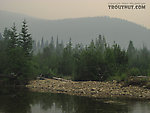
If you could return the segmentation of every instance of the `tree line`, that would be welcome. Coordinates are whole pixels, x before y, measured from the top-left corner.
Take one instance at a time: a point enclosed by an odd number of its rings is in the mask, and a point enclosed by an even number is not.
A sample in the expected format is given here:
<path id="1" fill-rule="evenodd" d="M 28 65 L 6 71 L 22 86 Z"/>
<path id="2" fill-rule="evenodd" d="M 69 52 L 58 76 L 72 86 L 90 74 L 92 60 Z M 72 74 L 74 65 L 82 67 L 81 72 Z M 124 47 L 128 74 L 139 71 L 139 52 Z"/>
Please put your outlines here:
<path id="1" fill-rule="evenodd" d="M 51 77 L 56 76 L 65 78 L 69 77 L 74 80 L 101 80 L 99 81 L 116 79 L 117 80 L 123 80 L 129 76 L 136 76 L 140 75 L 149 76 L 150 74 L 150 52 L 145 45 L 142 49 L 136 49 L 132 41 L 130 41 L 127 49 L 122 49 L 118 44 L 114 42 L 114 44 L 110 46 L 106 41 L 104 36 L 100 35 L 96 39 L 91 41 L 89 45 L 83 45 L 82 43 L 74 45 L 72 44 L 71 37 L 69 41 L 65 46 L 62 41 L 60 42 L 57 36 L 56 42 L 52 36 L 50 43 L 42 38 L 41 42 L 36 43 L 36 42 L 32 40 L 31 34 L 28 31 L 28 27 L 25 19 L 22 24 L 22 28 L 20 33 L 17 32 L 15 23 L 11 29 L 5 29 L 3 35 L 3 36 L 0 40 L 0 74 L 6 74 L 11 76 L 13 75 L 17 76 L 17 80 L 21 82 L 29 81 L 29 80 L 34 78 L 41 73 L 47 77 Z"/>
<path id="2" fill-rule="evenodd" d="M 41 43 L 37 44 L 38 48 L 45 44 L 44 48 L 41 52 L 41 48 L 38 53 L 38 54 L 35 55 L 36 61 L 39 65 L 40 67 L 39 68 L 41 72 L 42 73 L 46 75 L 53 76 L 67 77 L 69 76 L 74 80 L 110 80 L 114 79 L 119 80 L 123 80 L 130 76 L 149 76 L 150 74 L 150 52 L 144 44 L 142 49 L 136 49 L 132 41 L 130 41 L 127 49 L 122 49 L 118 44 L 114 42 L 115 43 L 111 46 L 107 43 L 104 36 L 100 35 L 99 36 L 99 37 L 94 40 L 91 41 L 89 45 L 83 45 L 82 43 L 80 44 L 73 45 L 71 39 L 69 41 L 65 46 L 62 42 L 62 40 L 59 44 L 58 36 L 55 43 L 53 37 L 52 37 L 50 42 L 47 47 L 47 41 L 45 42 L 41 39 Z"/>

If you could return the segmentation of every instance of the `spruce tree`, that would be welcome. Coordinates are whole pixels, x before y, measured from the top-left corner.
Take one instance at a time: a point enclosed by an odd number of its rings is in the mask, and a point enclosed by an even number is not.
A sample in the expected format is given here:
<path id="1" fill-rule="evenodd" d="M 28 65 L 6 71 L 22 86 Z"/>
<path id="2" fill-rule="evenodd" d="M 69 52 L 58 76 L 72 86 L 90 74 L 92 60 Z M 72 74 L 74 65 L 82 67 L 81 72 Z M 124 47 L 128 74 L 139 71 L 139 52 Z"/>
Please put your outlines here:
<path id="1" fill-rule="evenodd" d="M 45 45 L 44 42 L 44 38 L 42 36 L 41 45 L 41 49 L 43 50 Z"/>
<path id="2" fill-rule="evenodd" d="M 5 27 L 3 34 L 4 39 L 7 40 L 9 39 L 11 34 L 11 30 L 6 28 Z"/>
<path id="3" fill-rule="evenodd" d="M 7 52 L 8 56 L 8 60 L 9 64 L 8 62 L 8 67 L 7 71 L 6 71 L 9 75 L 13 73 L 14 75 L 18 76 L 20 72 L 20 69 L 22 65 L 21 66 L 22 62 L 21 64 L 22 60 L 21 62 L 22 58 L 22 52 L 21 48 L 19 48 L 18 34 L 16 28 L 15 24 L 14 23 L 12 29 L 11 27 L 11 31 L 8 41 Z"/>
<path id="4" fill-rule="evenodd" d="M 0 40 L 4 39 L 3 38 L 0 32 Z"/>
<path id="5" fill-rule="evenodd" d="M 19 38 L 19 46 L 22 50 L 22 65 L 23 65 L 20 69 L 20 73 L 21 77 L 20 75 L 19 80 L 25 83 L 30 79 L 30 75 L 32 74 L 32 60 L 31 62 L 33 53 L 32 45 L 33 43 L 31 35 L 28 31 L 28 28 L 26 20 L 25 19 L 22 23 L 22 27 L 21 32 Z"/>
<path id="6" fill-rule="evenodd" d="M 26 57 L 31 57 L 32 53 L 32 45 L 33 41 L 32 40 L 31 35 L 32 34 L 28 33 L 28 28 L 26 20 L 24 20 L 22 24 L 22 27 L 20 35 L 20 45 L 23 49 L 25 53 Z"/>
<path id="7" fill-rule="evenodd" d="M 11 29 L 10 40 L 9 44 L 10 42 L 9 47 L 12 48 L 16 48 L 18 45 L 18 36 L 15 23 L 14 23 L 12 28 Z"/>

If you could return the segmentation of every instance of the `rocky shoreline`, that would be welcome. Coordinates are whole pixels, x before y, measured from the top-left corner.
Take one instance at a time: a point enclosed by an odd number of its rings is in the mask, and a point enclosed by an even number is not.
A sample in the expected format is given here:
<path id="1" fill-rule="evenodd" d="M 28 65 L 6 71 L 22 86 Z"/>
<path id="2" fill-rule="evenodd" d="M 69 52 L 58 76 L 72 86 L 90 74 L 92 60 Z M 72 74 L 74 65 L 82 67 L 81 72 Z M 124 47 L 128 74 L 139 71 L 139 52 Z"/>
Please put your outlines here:
<path id="1" fill-rule="evenodd" d="M 33 91 L 42 92 L 62 93 L 63 93 L 71 95 L 85 96 L 99 98 L 112 98 L 110 97 L 117 98 L 124 98 L 141 99 L 150 99 L 150 89 L 142 88 L 144 87 L 132 86 L 130 85 L 125 87 L 123 83 L 117 83 L 116 81 L 110 82 L 89 81 L 77 81 L 79 82 L 69 80 L 55 79 L 45 79 L 43 80 L 36 80 L 30 81 L 30 82 L 26 87 Z"/>

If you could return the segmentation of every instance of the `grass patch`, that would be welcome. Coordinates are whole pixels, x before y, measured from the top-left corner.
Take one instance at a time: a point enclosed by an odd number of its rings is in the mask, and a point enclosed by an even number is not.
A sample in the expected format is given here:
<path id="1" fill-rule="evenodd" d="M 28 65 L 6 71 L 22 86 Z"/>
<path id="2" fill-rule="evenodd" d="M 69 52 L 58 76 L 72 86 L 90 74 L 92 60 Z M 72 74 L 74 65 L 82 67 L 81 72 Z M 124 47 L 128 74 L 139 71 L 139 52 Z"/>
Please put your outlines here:
<path id="1" fill-rule="evenodd" d="M 113 75 L 115 76 L 110 76 L 108 79 L 108 81 L 112 81 L 115 80 L 119 82 L 121 81 L 125 81 L 127 79 L 127 75 L 124 73 L 120 74 L 121 75 L 117 74 Z"/>

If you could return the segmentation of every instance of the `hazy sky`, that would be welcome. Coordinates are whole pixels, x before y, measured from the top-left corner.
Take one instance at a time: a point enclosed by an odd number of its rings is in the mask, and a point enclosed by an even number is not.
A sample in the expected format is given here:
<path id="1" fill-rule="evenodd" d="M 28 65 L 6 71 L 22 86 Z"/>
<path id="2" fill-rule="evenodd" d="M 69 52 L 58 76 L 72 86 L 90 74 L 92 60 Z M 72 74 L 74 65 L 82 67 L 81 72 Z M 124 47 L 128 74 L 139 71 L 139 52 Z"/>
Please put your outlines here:
<path id="1" fill-rule="evenodd" d="M 31 16 L 39 18 L 48 19 L 52 19 L 50 20 L 56 19 L 73 18 L 86 17 L 105 16 L 115 17 L 129 20 L 134 22 L 145 26 L 149 28 L 150 28 L 150 0 L 0 0 L 0 10 L 12 11 L 13 12 L 22 13 Z M 139 2 L 146 3 L 146 9 L 139 10 L 112 10 L 108 9 L 108 3 L 112 2 L 114 3 L 121 2 L 131 3 L 129 2 Z"/>

